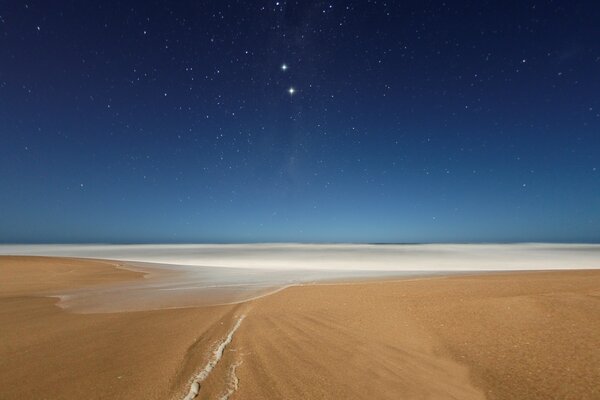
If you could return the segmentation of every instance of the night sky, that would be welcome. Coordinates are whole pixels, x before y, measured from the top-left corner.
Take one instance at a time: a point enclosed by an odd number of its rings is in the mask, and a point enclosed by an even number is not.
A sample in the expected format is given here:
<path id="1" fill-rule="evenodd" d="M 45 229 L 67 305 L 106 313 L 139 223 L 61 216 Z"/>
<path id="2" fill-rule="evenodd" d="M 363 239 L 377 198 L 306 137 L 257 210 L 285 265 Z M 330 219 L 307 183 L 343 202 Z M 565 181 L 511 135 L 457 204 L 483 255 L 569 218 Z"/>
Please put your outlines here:
<path id="1" fill-rule="evenodd" d="M 600 241 L 600 1 L 515 2 L 285 1 L 103 2 L 45 1 L 0 3 L 0 242 L 413 242 Z"/>

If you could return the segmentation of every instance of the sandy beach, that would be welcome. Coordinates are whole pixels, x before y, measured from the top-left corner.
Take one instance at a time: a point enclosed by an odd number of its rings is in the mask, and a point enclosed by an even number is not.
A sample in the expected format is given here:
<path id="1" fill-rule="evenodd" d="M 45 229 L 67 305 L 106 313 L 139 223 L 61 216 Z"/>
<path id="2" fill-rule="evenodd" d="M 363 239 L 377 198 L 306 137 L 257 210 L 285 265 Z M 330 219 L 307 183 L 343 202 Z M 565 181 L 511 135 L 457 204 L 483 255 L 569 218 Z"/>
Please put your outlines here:
<path id="1" fill-rule="evenodd" d="M 235 344 L 248 355 L 239 371 L 239 398 L 363 398 L 557 399 L 592 399 L 600 397 L 600 348 L 600 271 L 513 273 L 347 285 L 295 287 L 256 301 Z"/>
<path id="2" fill-rule="evenodd" d="M 0 365 L 0 399 L 40 398 L 53 399 L 169 399 L 176 393 L 181 392 L 205 356 L 205 351 L 224 334 L 237 307 L 233 306 L 182 309 L 128 313 L 80 314 L 69 313 L 58 307 L 56 298 L 40 297 L 40 292 L 138 279 L 142 279 L 142 274 L 116 268 L 114 263 L 98 261 L 28 257 L 0 257 Z"/>
<path id="3" fill-rule="evenodd" d="M 600 400 L 600 8 L 600 2 L 346 1 L 46 1 L 0 2 L 0 400 Z"/>
<path id="4" fill-rule="evenodd" d="M 51 399 L 182 399 L 190 392 L 191 380 L 210 365 L 199 386 L 198 399 L 325 399 L 329 398 L 484 399 L 592 399 L 600 397 L 600 270 L 500 272 L 473 275 L 294 286 L 254 300 L 231 305 L 109 313 L 73 313 L 58 306 L 59 300 L 44 293 L 143 280 L 145 274 L 120 268 L 118 262 L 57 258 L 2 256 L 0 264 L 0 399 L 46 398 Z"/>

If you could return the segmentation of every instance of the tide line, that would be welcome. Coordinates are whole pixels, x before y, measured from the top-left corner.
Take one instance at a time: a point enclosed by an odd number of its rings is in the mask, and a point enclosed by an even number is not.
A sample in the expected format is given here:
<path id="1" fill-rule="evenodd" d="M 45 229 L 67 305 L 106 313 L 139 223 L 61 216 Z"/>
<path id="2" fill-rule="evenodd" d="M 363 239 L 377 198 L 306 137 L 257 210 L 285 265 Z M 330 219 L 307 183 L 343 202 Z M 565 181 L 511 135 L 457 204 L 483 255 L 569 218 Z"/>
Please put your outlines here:
<path id="1" fill-rule="evenodd" d="M 222 357 L 225 349 L 231 342 L 235 333 L 240 326 L 246 315 L 241 315 L 238 319 L 235 324 L 223 340 L 213 352 L 212 356 L 202 370 L 193 377 L 190 389 L 187 395 L 182 400 L 192 400 L 196 398 L 199 393 L 201 384 L 209 375 L 215 367 Z"/>

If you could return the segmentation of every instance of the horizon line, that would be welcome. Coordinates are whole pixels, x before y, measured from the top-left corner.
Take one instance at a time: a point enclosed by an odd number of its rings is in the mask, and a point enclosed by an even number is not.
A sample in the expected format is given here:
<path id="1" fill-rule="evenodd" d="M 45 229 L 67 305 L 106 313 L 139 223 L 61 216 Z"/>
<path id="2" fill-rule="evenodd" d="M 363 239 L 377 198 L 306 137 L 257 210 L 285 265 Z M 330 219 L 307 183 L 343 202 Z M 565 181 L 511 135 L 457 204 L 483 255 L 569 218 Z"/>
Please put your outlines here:
<path id="1" fill-rule="evenodd" d="M 451 245 L 486 244 L 490 245 L 497 244 L 591 244 L 600 245 L 600 241 L 442 241 L 420 242 L 369 242 L 347 241 L 255 241 L 207 242 L 193 242 L 189 241 L 175 242 L 160 242 L 156 241 L 148 242 L 91 242 L 0 242 L 0 246 L 21 245 L 125 245 L 222 245 L 236 245 L 253 244 L 257 245 L 292 244 L 319 245 L 413 245 L 446 244 Z"/>

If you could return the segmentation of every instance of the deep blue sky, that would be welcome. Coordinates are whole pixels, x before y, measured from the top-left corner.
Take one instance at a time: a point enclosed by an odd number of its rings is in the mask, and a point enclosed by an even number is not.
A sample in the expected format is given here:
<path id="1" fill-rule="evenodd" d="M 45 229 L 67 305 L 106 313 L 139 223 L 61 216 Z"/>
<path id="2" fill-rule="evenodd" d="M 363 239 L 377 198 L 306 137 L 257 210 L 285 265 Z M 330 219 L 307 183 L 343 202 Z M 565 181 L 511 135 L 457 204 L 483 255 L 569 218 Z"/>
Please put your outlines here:
<path id="1" fill-rule="evenodd" d="M 179 242 L 312 241 L 398 242 L 531 241 L 600 241 L 600 3 L 595 1 L 533 2 L 471 2 L 319 1 L 95 2 L 47 1 L 3 2 L 0 6 L 0 242 Z"/>

